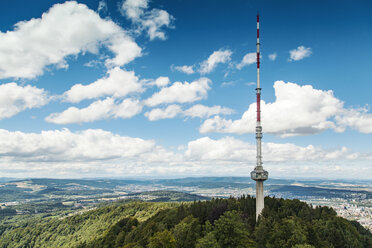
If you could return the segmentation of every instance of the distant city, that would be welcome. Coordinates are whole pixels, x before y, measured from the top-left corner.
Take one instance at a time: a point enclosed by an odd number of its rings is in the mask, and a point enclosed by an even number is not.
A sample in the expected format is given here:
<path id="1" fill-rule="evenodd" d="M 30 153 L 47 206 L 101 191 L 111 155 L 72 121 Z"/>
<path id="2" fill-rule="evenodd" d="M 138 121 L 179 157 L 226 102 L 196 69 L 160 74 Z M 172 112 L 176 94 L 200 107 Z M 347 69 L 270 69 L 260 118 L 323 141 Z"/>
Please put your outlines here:
<path id="1" fill-rule="evenodd" d="M 236 197 L 244 195 L 255 195 L 254 181 L 247 177 L 203 177 L 201 178 L 164 179 L 143 180 L 115 179 L 26 179 L 20 180 L 2 179 L 0 186 L 0 202 L 2 215 L 24 215 L 44 213 L 59 211 L 66 211 L 66 214 L 72 214 L 77 211 L 84 211 L 94 208 L 99 204 L 121 200 L 162 201 L 191 201 L 206 200 L 217 197 L 221 198 Z M 278 198 L 299 199 L 315 206 L 330 206 L 341 216 L 350 220 L 355 220 L 365 227 L 372 231 L 372 187 L 371 181 L 333 180 L 306 180 L 284 179 L 269 179 L 266 184 L 265 191 L 265 196 L 270 196 Z"/>

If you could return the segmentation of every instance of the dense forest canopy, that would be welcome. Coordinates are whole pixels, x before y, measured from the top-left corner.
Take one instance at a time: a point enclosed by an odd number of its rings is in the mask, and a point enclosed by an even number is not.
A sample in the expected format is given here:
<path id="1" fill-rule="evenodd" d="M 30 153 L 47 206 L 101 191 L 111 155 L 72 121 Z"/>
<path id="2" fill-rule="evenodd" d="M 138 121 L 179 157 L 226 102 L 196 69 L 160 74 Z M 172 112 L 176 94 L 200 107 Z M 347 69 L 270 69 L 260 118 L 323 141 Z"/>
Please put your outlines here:
<path id="1" fill-rule="evenodd" d="M 103 206 L 87 212 L 63 218 L 53 216 L 47 217 L 31 217 L 22 221 L 12 222 L 6 218 L 1 221 L 0 230 L 0 247 L 64 247 L 87 248 L 147 248 L 179 248 L 237 248 L 252 247 L 283 248 L 307 248 L 316 247 L 333 248 L 351 247 L 355 248 L 372 247 L 372 235 L 358 223 L 337 217 L 335 211 L 327 207 L 313 207 L 298 200 L 288 200 L 265 197 L 265 208 L 258 222 L 255 219 L 255 198 L 242 196 L 241 198 L 215 199 L 190 203 L 153 203 L 143 202 L 115 203 L 107 206 Z"/>

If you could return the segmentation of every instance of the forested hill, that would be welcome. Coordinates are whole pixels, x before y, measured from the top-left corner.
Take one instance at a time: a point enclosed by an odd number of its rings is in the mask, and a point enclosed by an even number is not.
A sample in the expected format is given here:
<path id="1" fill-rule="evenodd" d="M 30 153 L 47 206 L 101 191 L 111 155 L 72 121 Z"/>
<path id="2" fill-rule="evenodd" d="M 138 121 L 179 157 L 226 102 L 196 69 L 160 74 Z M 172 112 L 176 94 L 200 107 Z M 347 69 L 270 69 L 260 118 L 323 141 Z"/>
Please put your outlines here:
<path id="1" fill-rule="evenodd" d="M 363 247 L 372 248 L 372 234 L 356 222 L 351 222 L 337 216 L 332 209 L 325 207 L 319 207 L 313 208 L 305 203 L 295 200 L 287 200 L 271 198 L 265 198 L 265 210 L 257 224 L 255 220 L 255 199 L 250 197 L 243 197 L 238 199 L 215 199 L 208 201 L 189 203 L 155 203 L 143 202 L 115 203 L 82 213 L 63 218 L 54 216 L 32 216 L 16 222 L 11 219 L 2 219 L 0 229 L 0 247 L 47 247 L 92 248 L 135 248 L 155 248 L 159 247 L 176 248 L 231 248 L 256 247 L 301 248 L 319 247 L 330 248 L 352 247 L 356 248 Z"/>

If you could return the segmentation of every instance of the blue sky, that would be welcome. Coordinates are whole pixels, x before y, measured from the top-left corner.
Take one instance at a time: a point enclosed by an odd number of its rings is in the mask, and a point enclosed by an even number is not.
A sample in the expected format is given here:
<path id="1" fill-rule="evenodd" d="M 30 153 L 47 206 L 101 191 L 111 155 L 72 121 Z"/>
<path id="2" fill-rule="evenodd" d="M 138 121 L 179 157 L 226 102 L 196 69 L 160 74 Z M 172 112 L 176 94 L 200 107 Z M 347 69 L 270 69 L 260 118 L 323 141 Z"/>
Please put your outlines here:
<path id="1" fill-rule="evenodd" d="M 146 0 L 106 1 L 18 1 L 3 4 L 0 15 L 0 174 L 10 177 L 136 177 L 235 176 L 248 175 L 255 165 L 255 99 L 256 67 L 255 63 L 256 13 L 260 12 L 261 70 L 263 142 L 263 156 L 264 166 L 272 177 L 372 178 L 372 115 L 370 110 L 372 86 L 371 78 L 372 4 L 368 1 L 278 1 L 150 1 Z"/>

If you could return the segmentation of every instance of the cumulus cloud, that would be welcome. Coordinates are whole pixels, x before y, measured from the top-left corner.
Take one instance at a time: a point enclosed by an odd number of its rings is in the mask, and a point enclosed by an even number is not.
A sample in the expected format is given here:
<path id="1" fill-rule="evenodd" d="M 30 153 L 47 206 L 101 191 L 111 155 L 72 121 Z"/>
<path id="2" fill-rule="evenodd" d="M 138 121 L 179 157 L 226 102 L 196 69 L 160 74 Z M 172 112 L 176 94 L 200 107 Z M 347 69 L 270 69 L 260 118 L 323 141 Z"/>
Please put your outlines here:
<path id="1" fill-rule="evenodd" d="M 125 0 L 121 6 L 120 10 L 122 15 L 125 16 L 133 22 L 137 27 L 137 32 L 146 31 L 151 41 L 152 40 L 157 39 L 165 40 L 166 38 L 164 31 L 161 29 L 164 27 L 171 27 L 171 23 L 174 18 L 165 10 L 155 9 L 148 10 L 148 0 Z"/>
<path id="2" fill-rule="evenodd" d="M 336 127 L 335 123 L 330 119 L 341 112 L 343 107 L 343 103 L 333 96 L 333 92 L 318 90 L 309 85 L 302 86 L 292 83 L 286 83 L 282 81 L 276 81 L 274 85 L 276 100 L 272 103 L 266 103 L 261 100 L 262 121 L 265 132 L 279 135 L 285 137 L 285 136 L 304 135 L 318 133 L 327 129 Z M 243 115 L 241 119 L 237 120 L 227 120 L 217 116 L 204 122 L 200 128 L 200 132 L 204 133 L 209 132 L 240 133 L 244 133 L 255 132 L 256 103 L 252 103 Z"/>
<path id="3" fill-rule="evenodd" d="M 139 80 L 139 78 L 135 75 L 134 71 L 127 71 L 118 67 L 115 67 L 107 72 L 107 76 L 96 81 L 88 85 L 76 84 L 69 90 L 65 92 L 63 96 L 66 101 L 76 103 L 81 101 L 85 99 L 92 99 L 104 96 L 123 97 L 131 93 L 138 92 L 142 92 L 143 90 L 142 84 Z"/>
<path id="4" fill-rule="evenodd" d="M 368 109 L 366 108 L 360 108 L 358 109 L 345 109 L 335 118 L 338 125 L 338 129 L 341 133 L 342 130 L 343 132 L 346 127 L 350 127 L 363 133 L 372 133 L 372 114 L 368 113 Z"/>
<path id="5" fill-rule="evenodd" d="M 120 135 L 99 129 L 91 129 L 75 132 L 66 129 L 45 131 L 38 133 L 11 132 L 0 128 L 0 170 L 3 175 L 8 175 L 8 173 L 22 177 L 29 176 L 38 177 L 42 176 L 51 177 L 79 177 L 83 174 L 86 176 L 110 176 L 114 175 L 118 176 L 139 175 L 151 174 L 155 172 L 169 172 L 174 164 L 181 164 L 182 159 L 182 155 L 171 152 L 158 145 L 152 140 L 148 140 Z M 9 164 L 12 165 L 10 169 Z"/>
<path id="6" fill-rule="evenodd" d="M 248 161 L 251 162 L 256 162 L 256 144 L 248 143 L 232 137 L 226 137 L 219 139 L 212 139 L 208 137 L 203 137 L 188 143 L 185 155 L 187 159 L 195 161 L 215 161 L 238 162 L 244 163 Z M 345 147 L 339 149 L 327 150 L 309 145 L 304 147 L 289 143 L 279 144 L 281 143 L 264 143 L 262 148 L 265 155 L 265 162 L 304 161 L 318 161 L 341 160 L 351 160 L 362 156 L 361 154 L 352 152 Z"/>
<path id="7" fill-rule="evenodd" d="M 211 116 L 220 114 L 225 115 L 232 114 L 234 111 L 230 108 L 218 106 L 213 106 L 211 107 L 199 104 L 193 106 L 183 111 L 179 105 L 169 105 L 166 109 L 156 108 L 150 111 L 145 113 L 145 116 L 151 121 L 155 121 L 161 119 L 170 119 L 180 115 L 181 116 L 194 118 L 198 117 L 199 118 L 208 118 Z"/>
<path id="8" fill-rule="evenodd" d="M 272 61 L 276 60 L 277 56 L 277 53 L 271 53 L 273 54 L 269 54 L 268 56 L 271 61 Z"/>
<path id="9" fill-rule="evenodd" d="M 242 161 L 243 157 L 249 158 L 253 161 L 255 154 L 255 146 L 246 143 L 240 140 L 230 137 L 226 137 L 219 140 L 215 140 L 208 137 L 205 137 L 192 141 L 188 143 L 187 148 L 185 155 L 188 159 L 196 161 Z"/>
<path id="10" fill-rule="evenodd" d="M 170 79 L 167 77 L 160 76 L 162 77 L 158 77 L 155 81 L 151 82 L 150 81 L 150 85 L 154 85 L 160 88 L 167 86 L 170 82 Z"/>
<path id="11" fill-rule="evenodd" d="M 127 16 L 129 19 L 136 20 L 140 19 L 140 18 L 144 13 L 144 12 L 148 7 L 148 0 L 127 0 L 123 2 L 120 10 L 122 14 L 123 15 Z"/>
<path id="12" fill-rule="evenodd" d="M 34 108 L 40 107 L 46 104 L 49 100 L 47 93 L 44 89 L 40 89 L 30 85 L 20 86 L 16 83 L 9 83 L 5 84 L 0 84 L 0 119 L 8 118 L 13 116 L 24 110 Z"/>
<path id="13" fill-rule="evenodd" d="M 289 51 L 290 55 L 290 57 L 289 61 L 296 61 L 301 60 L 305 58 L 310 56 L 312 54 L 311 47 L 307 48 L 303 46 L 300 46 L 295 49 Z"/>
<path id="14" fill-rule="evenodd" d="M 73 1 L 69 1 L 62 4 L 55 4 L 39 18 L 35 18 L 28 21 L 22 21 L 15 24 L 14 30 L 5 32 L 0 32 L 0 78 L 16 77 L 17 78 L 33 78 L 42 74 L 46 66 L 50 65 L 54 65 L 58 68 L 67 68 L 66 56 L 88 52 L 97 54 L 101 45 L 105 45 L 114 54 L 114 58 L 110 58 L 105 62 L 109 66 L 121 66 L 131 61 L 141 55 L 141 49 L 126 33 L 122 28 L 109 19 L 103 19 L 94 11 L 90 9 L 85 5 Z"/>
<path id="15" fill-rule="evenodd" d="M 120 158 L 133 158 L 144 153 L 152 152 L 156 147 L 155 142 L 151 140 L 146 140 L 117 135 L 110 132 L 97 129 L 90 129 L 78 132 L 72 132 L 67 129 L 59 130 L 43 131 L 40 133 L 11 132 L 0 128 L 0 151 L 1 157 L 13 157 L 15 160 L 20 159 L 39 161 L 74 161 L 97 160 Z"/>
<path id="16" fill-rule="evenodd" d="M 220 114 L 223 115 L 228 115 L 233 113 L 235 112 L 231 109 L 226 107 L 216 106 L 209 107 L 204 105 L 198 104 L 197 104 L 184 111 L 183 115 L 194 118 L 196 117 L 201 118 L 207 118 L 211 116 Z"/>
<path id="17" fill-rule="evenodd" d="M 182 110 L 180 106 L 175 104 L 174 105 L 170 105 L 166 108 L 165 109 L 157 108 L 153 109 L 150 111 L 145 113 L 145 115 L 150 121 L 154 121 L 162 119 L 169 119 L 173 118 L 182 112 Z"/>
<path id="18" fill-rule="evenodd" d="M 203 61 L 200 65 L 199 73 L 206 74 L 211 72 L 216 68 L 218 64 L 225 63 L 229 62 L 231 59 L 232 51 L 227 49 L 228 50 L 221 50 L 215 51 L 209 56 L 207 60 Z"/>
<path id="19" fill-rule="evenodd" d="M 77 123 L 92 122 L 98 120 L 112 118 L 130 118 L 138 114 L 142 111 L 142 105 L 139 100 L 126 99 L 121 102 L 122 103 L 118 103 L 112 98 L 109 97 L 104 100 L 98 100 L 90 104 L 88 107 L 80 109 L 75 107 L 71 107 L 61 113 L 53 113 L 44 119 L 48 122 L 58 124 L 68 124 Z"/>
<path id="20" fill-rule="evenodd" d="M 107 43 L 106 45 L 116 56 L 112 58 L 110 58 L 105 61 L 105 65 L 108 67 L 122 66 L 130 62 L 136 58 L 137 57 L 141 56 L 141 49 L 136 43 L 132 41 L 132 38 L 131 38 L 123 32 L 118 32 L 117 34 L 113 35 L 111 35 L 110 39 Z"/>
<path id="21" fill-rule="evenodd" d="M 349 108 L 344 108 L 344 103 L 333 95 L 332 91 L 324 91 L 315 89 L 310 85 L 301 86 L 294 83 L 286 83 L 282 81 L 275 81 L 274 86 L 276 99 L 275 102 L 267 103 L 261 100 L 262 119 L 262 123 L 265 133 L 271 133 L 283 137 L 302 135 L 309 135 L 319 133 L 328 129 L 332 129 L 338 132 L 343 132 L 347 126 L 364 133 L 372 133 L 372 114 L 369 114 L 366 108 L 355 109 Z M 224 119 L 219 116 L 206 120 L 201 126 L 199 130 L 202 133 L 214 132 L 243 134 L 244 133 L 254 133 L 256 122 L 256 103 L 252 103 L 249 107 L 247 111 L 242 115 L 241 119 L 235 120 Z"/>
<path id="22" fill-rule="evenodd" d="M 165 103 L 183 103 L 192 102 L 203 99 L 207 97 L 208 90 L 210 90 L 210 86 L 211 82 L 208 78 L 201 78 L 197 80 L 190 83 L 186 82 L 183 83 L 179 82 L 174 82 L 171 86 L 167 87 L 163 87 L 160 91 L 155 93 L 149 98 L 145 101 L 146 105 L 150 106 L 154 106 Z"/>
<path id="23" fill-rule="evenodd" d="M 182 72 L 186 74 L 190 74 L 189 75 L 194 73 L 194 71 L 193 66 L 190 66 L 185 65 L 181 66 L 173 66 L 170 68 L 181 72 Z"/>
<path id="24" fill-rule="evenodd" d="M 12 132 L 0 128 L 0 170 L 3 175 L 9 175 L 9 164 L 12 163 L 12 175 L 18 171 L 24 176 L 60 176 L 64 177 L 79 176 L 83 173 L 87 176 L 104 176 L 121 175 L 125 176 L 152 175 L 210 175 L 212 168 L 214 175 L 241 175 L 241 173 L 248 173 L 253 169 L 256 159 L 256 145 L 248 142 L 231 137 L 216 139 L 204 137 L 188 142 L 184 151 L 172 152 L 158 145 L 152 140 L 123 136 L 99 129 L 91 129 L 75 132 L 66 129 L 45 131 L 38 133 Z M 343 164 L 349 164 L 355 161 L 367 161 L 371 159 L 368 154 L 356 153 L 344 147 L 328 150 L 313 146 L 300 146 L 288 143 L 264 143 L 263 147 L 265 167 L 270 173 L 283 176 L 288 170 L 301 176 L 308 175 L 307 165 L 311 165 L 312 171 L 321 172 L 328 172 L 337 169 L 331 166 L 339 161 Z M 359 163 L 355 166 L 342 166 L 342 172 L 347 171 L 351 175 L 363 172 L 368 174 L 371 170 L 368 166 L 364 167 Z"/>
<path id="25" fill-rule="evenodd" d="M 256 61 L 257 56 L 255 52 L 251 53 L 249 53 L 244 56 L 242 60 L 239 64 L 237 64 L 236 68 L 240 70 L 241 69 L 245 66 L 247 65 L 254 64 Z"/>

